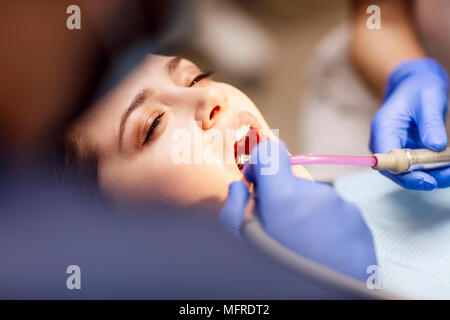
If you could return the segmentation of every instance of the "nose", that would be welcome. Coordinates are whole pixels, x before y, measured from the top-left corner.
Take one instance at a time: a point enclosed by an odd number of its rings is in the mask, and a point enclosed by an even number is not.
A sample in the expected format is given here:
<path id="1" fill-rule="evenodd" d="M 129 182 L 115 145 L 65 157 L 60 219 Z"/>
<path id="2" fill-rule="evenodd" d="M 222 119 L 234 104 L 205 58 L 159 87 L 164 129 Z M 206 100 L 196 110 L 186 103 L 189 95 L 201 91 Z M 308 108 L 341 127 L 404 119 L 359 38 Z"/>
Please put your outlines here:
<path id="1" fill-rule="evenodd" d="M 201 93 L 201 97 L 198 102 L 197 108 L 195 112 L 195 120 L 201 123 L 201 128 L 204 130 L 208 130 L 214 127 L 217 123 L 221 116 L 225 110 L 226 99 L 223 91 L 219 88 L 209 86 L 202 88 L 197 88 L 202 91 Z"/>

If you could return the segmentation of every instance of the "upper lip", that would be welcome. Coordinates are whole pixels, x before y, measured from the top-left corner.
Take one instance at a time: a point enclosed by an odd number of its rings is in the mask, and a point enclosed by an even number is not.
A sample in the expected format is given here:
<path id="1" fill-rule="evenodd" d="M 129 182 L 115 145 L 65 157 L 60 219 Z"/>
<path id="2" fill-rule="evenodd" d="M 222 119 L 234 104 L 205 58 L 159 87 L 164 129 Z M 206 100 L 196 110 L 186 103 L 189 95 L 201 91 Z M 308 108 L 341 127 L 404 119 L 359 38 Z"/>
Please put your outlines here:
<path id="1" fill-rule="evenodd" d="M 233 130 L 233 157 L 236 161 L 235 157 L 237 156 L 236 151 L 236 146 L 237 142 L 235 134 L 236 131 L 243 126 L 248 126 L 252 130 L 256 131 L 258 141 L 264 139 L 262 127 L 254 115 L 247 111 L 243 111 L 234 116 L 228 124 L 227 130 Z M 248 153 L 252 151 L 251 150 L 244 152 Z M 238 164 L 238 168 L 241 169 L 239 166 Z M 227 148 L 227 146 L 224 147 Z"/>
<path id="2" fill-rule="evenodd" d="M 228 129 L 234 130 L 238 130 L 241 126 L 246 125 L 250 126 L 250 128 L 256 131 L 260 138 L 262 138 L 263 132 L 262 127 L 254 115 L 249 112 L 245 111 L 238 113 L 237 115 L 232 118 L 227 128 Z"/>

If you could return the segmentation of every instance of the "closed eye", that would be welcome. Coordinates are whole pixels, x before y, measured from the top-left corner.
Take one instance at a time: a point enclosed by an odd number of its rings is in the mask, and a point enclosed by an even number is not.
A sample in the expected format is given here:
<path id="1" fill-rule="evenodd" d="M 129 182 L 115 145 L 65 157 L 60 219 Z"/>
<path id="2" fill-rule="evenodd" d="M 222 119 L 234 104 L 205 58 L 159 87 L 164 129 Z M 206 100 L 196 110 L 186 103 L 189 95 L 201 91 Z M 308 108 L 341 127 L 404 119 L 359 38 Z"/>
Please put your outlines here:
<path id="1" fill-rule="evenodd" d="M 150 127 L 146 133 L 144 138 L 141 144 L 142 146 L 146 144 L 150 139 L 151 138 L 158 127 L 159 126 L 163 116 L 164 116 L 164 113 L 161 113 L 154 119 Z"/>
<path id="2" fill-rule="evenodd" d="M 212 71 L 206 71 L 195 77 L 190 84 L 189 87 L 191 87 L 196 84 L 203 79 L 206 78 L 210 77 L 213 73 Z"/>

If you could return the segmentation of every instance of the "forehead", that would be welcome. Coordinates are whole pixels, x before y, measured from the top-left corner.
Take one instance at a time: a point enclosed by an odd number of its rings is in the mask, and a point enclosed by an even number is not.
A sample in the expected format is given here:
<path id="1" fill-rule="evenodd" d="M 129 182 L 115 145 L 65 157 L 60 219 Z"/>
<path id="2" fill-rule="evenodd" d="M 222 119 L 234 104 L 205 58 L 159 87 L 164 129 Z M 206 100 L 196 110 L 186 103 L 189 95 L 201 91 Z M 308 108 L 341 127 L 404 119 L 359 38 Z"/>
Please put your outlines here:
<path id="1" fill-rule="evenodd" d="M 172 57 L 157 55 L 147 55 L 146 57 L 131 73 L 128 78 L 137 80 L 141 76 L 145 75 L 147 77 L 151 78 L 154 76 L 160 76 L 162 73 L 167 75 L 170 63 L 176 57 Z"/>
<path id="2" fill-rule="evenodd" d="M 169 62 L 175 57 L 169 57 L 157 55 L 149 55 L 123 79 L 120 82 L 117 86 L 112 89 L 103 97 L 91 107 L 91 111 L 89 113 L 97 115 L 105 111 L 110 112 L 115 112 L 121 109 L 126 109 L 138 92 L 144 89 L 152 89 L 157 90 L 169 80 L 168 67 Z"/>

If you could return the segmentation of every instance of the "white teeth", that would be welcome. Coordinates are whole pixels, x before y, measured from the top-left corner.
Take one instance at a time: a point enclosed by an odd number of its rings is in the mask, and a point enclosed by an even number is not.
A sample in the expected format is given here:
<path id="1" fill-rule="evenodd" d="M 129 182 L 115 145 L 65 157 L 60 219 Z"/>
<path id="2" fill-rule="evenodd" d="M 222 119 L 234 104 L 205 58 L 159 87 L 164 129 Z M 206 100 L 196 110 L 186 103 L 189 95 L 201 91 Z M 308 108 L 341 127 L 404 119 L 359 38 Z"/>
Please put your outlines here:
<path id="1" fill-rule="evenodd" d="M 239 141 L 246 136 L 250 129 L 250 126 L 248 125 L 243 125 L 236 131 L 235 135 L 236 141 Z"/>
<path id="2" fill-rule="evenodd" d="M 240 154 L 239 156 L 238 154 L 237 164 L 239 165 L 243 165 L 250 160 L 250 155 L 244 154 Z"/>

